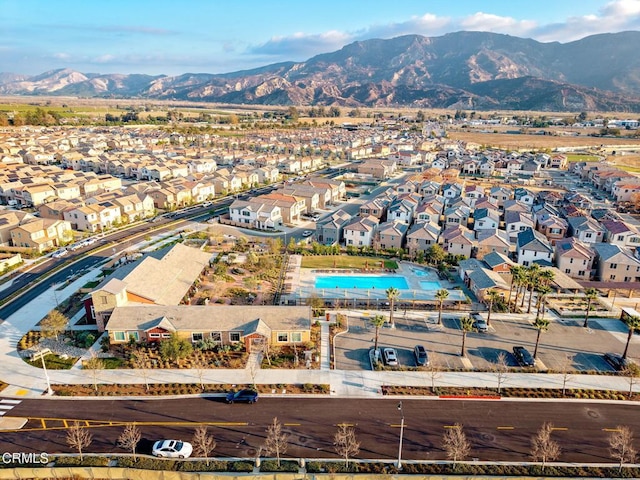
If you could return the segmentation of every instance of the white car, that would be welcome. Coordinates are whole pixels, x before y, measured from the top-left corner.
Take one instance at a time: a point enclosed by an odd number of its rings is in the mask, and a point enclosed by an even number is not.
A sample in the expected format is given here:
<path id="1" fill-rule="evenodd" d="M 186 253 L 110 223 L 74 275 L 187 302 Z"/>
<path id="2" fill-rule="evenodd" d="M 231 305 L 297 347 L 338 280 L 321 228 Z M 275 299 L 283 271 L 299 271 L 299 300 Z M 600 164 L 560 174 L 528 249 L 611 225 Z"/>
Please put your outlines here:
<path id="1" fill-rule="evenodd" d="M 67 255 L 68 251 L 65 249 L 61 249 L 52 254 L 52 258 L 59 258 L 63 256 Z"/>
<path id="2" fill-rule="evenodd" d="M 157 457 L 168 458 L 188 458 L 192 453 L 193 449 L 190 443 L 179 440 L 161 440 L 154 443 L 152 450 L 152 454 Z"/>
<path id="3" fill-rule="evenodd" d="M 304 232 L 303 230 L 302 236 L 304 237 L 308 237 L 312 235 L 313 233 L 313 231 L 309 230 L 305 230 Z"/>

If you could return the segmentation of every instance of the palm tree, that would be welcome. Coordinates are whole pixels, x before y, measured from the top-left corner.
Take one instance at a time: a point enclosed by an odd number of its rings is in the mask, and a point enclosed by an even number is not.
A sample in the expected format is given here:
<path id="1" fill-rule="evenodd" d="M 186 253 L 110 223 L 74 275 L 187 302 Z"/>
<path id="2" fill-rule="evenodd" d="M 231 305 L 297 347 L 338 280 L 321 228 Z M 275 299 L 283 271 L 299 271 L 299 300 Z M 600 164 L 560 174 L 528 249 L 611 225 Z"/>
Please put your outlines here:
<path id="1" fill-rule="evenodd" d="M 640 316 L 633 316 L 626 319 L 626 323 L 629 328 L 627 341 L 624 352 L 622 356 L 626 360 L 630 342 L 634 332 L 636 329 L 640 328 Z"/>
<path id="2" fill-rule="evenodd" d="M 547 285 L 541 284 L 534 288 L 538 294 L 536 309 L 536 319 L 539 318 L 541 310 L 544 311 L 544 301 L 547 294 L 551 292 L 551 287 Z"/>
<path id="3" fill-rule="evenodd" d="M 520 293 L 521 288 L 524 284 L 526 279 L 526 269 L 522 266 L 518 266 L 514 273 L 514 277 L 515 277 L 514 281 L 516 285 L 516 294 L 514 304 L 514 312 L 517 308 L 518 300 Z"/>
<path id="4" fill-rule="evenodd" d="M 539 272 L 539 277 L 540 281 L 543 285 L 550 286 L 551 282 L 555 279 L 555 274 L 552 270 L 548 269 L 543 270 Z"/>
<path id="5" fill-rule="evenodd" d="M 377 351 L 378 346 L 379 332 L 380 327 L 382 327 L 386 321 L 386 319 L 381 315 L 376 315 L 370 320 L 371 324 L 375 327 L 375 334 L 374 351 Z"/>
<path id="6" fill-rule="evenodd" d="M 466 336 L 468 332 L 472 331 L 473 327 L 473 321 L 470 317 L 466 316 L 460 319 L 460 324 L 462 332 L 462 341 L 461 356 L 464 357 L 465 355 L 465 348 Z"/>
<path id="7" fill-rule="evenodd" d="M 514 265 L 510 267 L 511 279 L 509 296 L 508 301 L 509 309 L 511 305 L 511 300 L 514 287 L 518 285 L 518 279 L 522 270 L 522 266 L 518 265 Z"/>
<path id="8" fill-rule="evenodd" d="M 529 296 L 527 313 L 529 314 L 531 311 L 532 300 L 534 288 L 537 284 L 539 280 L 540 270 L 540 265 L 533 263 L 527 270 L 527 283 L 529 290 Z"/>
<path id="9" fill-rule="evenodd" d="M 400 292 L 397 288 L 393 287 L 389 287 L 385 292 L 386 296 L 389 301 L 390 309 L 390 327 L 395 329 L 395 324 L 394 322 L 393 315 L 396 299 L 400 296 Z"/>
<path id="10" fill-rule="evenodd" d="M 538 331 L 537 336 L 536 342 L 533 355 L 534 359 L 537 357 L 537 353 L 541 334 L 544 330 L 545 332 L 549 329 L 550 321 L 544 318 L 544 316 L 540 316 L 542 317 L 537 318 L 533 325 Z"/>
<path id="11" fill-rule="evenodd" d="M 592 301 L 596 299 L 598 295 L 598 290 L 592 287 L 586 289 L 584 293 L 587 300 L 587 305 L 584 324 L 583 325 L 584 328 L 588 328 L 588 322 Z"/>
<path id="12" fill-rule="evenodd" d="M 448 298 L 449 294 L 448 290 L 444 289 L 440 289 L 436 291 L 435 297 L 439 302 L 439 309 L 438 320 L 437 324 L 440 325 L 441 323 L 442 312 L 444 301 Z"/>
<path id="13" fill-rule="evenodd" d="M 487 326 L 490 326 L 490 320 L 493 307 L 498 300 L 500 300 L 501 296 L 501 294 L 497 291 L 492 289 L 486 292 L 486 297 L 488 301 L 488 309 Z"/>

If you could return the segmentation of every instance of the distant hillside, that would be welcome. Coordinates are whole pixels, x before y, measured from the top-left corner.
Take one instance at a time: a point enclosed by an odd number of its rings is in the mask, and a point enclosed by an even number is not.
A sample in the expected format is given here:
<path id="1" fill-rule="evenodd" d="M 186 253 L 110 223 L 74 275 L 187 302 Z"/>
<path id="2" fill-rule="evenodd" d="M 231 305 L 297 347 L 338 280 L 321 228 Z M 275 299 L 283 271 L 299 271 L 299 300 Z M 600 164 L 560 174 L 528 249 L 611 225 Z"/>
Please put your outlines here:
<path id="1" fill-rule="evenodd" d="M 553 111 L 599 111 L 640 112 L 640 32 L 595 35 L 570 43 L 544 43 L 512 36 L 482 32 L 457 32 L 438 37 L 409 35 L 386 40 L 376 39 L 352 43 L 335 52 L 318 55 L 304 62 L 287 62 L 245 71 L 214 75 L 205 73 L 170 76 L 84 74 L 68 69 L 55 70 L 32 77 L 0 73 L 0 94 L 125 97 L 281 105 L 401 106 L 472 109 L 507 109 Z"/>

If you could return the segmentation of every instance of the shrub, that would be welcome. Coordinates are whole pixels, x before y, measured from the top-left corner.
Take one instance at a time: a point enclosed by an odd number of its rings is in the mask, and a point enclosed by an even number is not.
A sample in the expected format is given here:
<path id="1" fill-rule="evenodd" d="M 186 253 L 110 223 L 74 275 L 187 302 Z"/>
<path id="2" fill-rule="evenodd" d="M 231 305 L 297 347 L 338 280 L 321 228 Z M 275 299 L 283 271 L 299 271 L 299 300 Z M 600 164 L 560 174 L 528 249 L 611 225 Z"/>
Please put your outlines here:
<path id="1" fill-rule="evenodd" d="M 155 458 L 139 457 L 134 461 L 133 457 L 117 457 L 118 467 L 143 469 L 148 470 L 164 470 L 171 471 L 175 470 L 175 460 L 167 460 Z"/>
<path id="2" fill-rule="evenodd" d="M 260 465 L 260 472 L 298 472 L 299 467 L 297 462 L 291 461 L 281 460 L 279 467 L 276 461 L 277 460 L 263 460 Z"/>
<path id="3" fill-rule="evenodd" d="M 253 464 L 254 463 L 241 461 L 238 461 L 234 462 L 229 462 L 228 465 L 228 471 L 233 472 L 252 472 L 254 467 Z"/>
<path id="4" fill-rule="evenodd" d="M 102 456 L 84 456 L 82 460 L 78 457 L 68 457 L 55 457 L 54 461 L 56 466 L 93 466 L 100 467 L 107 466 L 110 460 L 108 457 Z"/>

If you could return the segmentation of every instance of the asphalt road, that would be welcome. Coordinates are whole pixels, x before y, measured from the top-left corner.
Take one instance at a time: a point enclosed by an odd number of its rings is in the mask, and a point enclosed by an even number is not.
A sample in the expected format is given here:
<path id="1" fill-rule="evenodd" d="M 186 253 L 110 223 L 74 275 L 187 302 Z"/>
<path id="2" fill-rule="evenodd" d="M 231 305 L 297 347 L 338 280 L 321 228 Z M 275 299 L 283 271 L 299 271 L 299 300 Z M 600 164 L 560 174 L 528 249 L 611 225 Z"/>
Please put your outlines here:
<path id="1" fill-rule="evenodd" d="M 353 424 L 361 446 L 358 458 L 395 459 L 397 455 L 401 416 L 397 399 L 263 398 L 255 405 L 226 405 L 221 398 L 194 398 L 167 400 L 24 400 L 8 412 L 6 416 L 18 416 L 31 418 L 24 429 L 18 432 L 1 432 L 0 451 L 63 453 L 72 451 L 65 442 L 66 426 L 78 419 L 88 426 L 94 439 L 87 451 L 92 453 L 123 452 L 114 445 L 126 422 L 137 422 L 142 432 L 141 453 L 149 453 L 153 441 L 163 438 L 190 440 L 197 424 L 208 423 L 217 442 L 214 456 L 252 457 L 263 443 L 267 426 L 277 417 L 290 437 L 287 457 L 336 458 L 332 440 L 339 423 Z M 441 447 L 442 434 L 456 422 L 462 423 L 472 447 L 470 457 L 490 461 L 528 461 L 531 439 L 544 421 L 552 421 L 556 429 L 552 436 L 562 447 L 561 462 L 609 462 L 608 443 L 609 431 L 619 425 L 637 426 L 637 407 L 632 405 L 542 401 L 495 401 L 402 399 L 405 422 L 403 459 L 439 460 L 447 457 Z"/>

